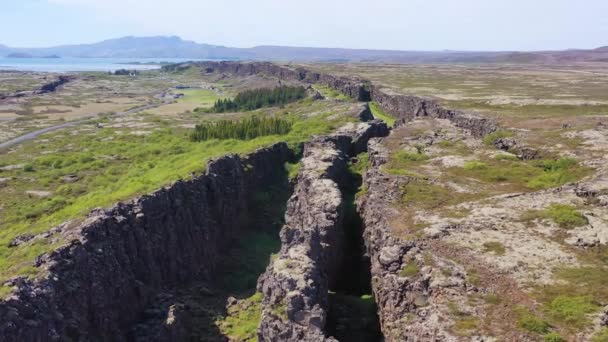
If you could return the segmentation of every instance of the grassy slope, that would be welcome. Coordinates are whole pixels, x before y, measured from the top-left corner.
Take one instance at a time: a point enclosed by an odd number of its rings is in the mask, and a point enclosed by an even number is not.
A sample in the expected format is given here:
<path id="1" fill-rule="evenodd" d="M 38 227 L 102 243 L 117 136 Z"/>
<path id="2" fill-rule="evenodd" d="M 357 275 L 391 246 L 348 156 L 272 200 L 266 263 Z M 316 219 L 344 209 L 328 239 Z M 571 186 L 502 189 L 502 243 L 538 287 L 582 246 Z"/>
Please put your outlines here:
<path id="1" fill-rule="evenodd" d="M 146 136 L 132 135 L 120 130 L 103 129 L 84 134 L 71 135 L 64 132 L 45 135 L 46 143 L 29 142 L 23 145 L 19 154 L 12 154 L 2 158 L 1 163 L 5 165 L 25 164 L 21 169 L 0 172 L 0 177 L 10 179 L 6 186 L 0 188 L 2 212 L 0 217 L 3 226 L 0 232 L 0 281 L 19 274 L 33 274 L 36 270 L 30 263 L 36 256 L 55 247 L 44 242 L 8 249 L 8 243 L 18 235 L 39 233 L 69 219 L 80 218 L 96 207 L 104 207 L 116 202 L 153 191 L 178 179 L 189 177 L 191 172 L 201 173 L 208 159 L 230 153 L 246 153 L 283 140 L 294 146 L 308 139 L 312 134 L 325 134 L 350 119 L 343 116 L 331 116 L 331 112 L 307 118 L 289 114 L 295 121 L 293 128 L 289 134 L 282 136 L 266 136 L 247 141 L 227 140 L 213 140 L 200 143 L 190 142 L 184 128 L 172 128 L 160 121 L 160 128 Z M 51 197 L 41 199 L 25 195 L 26 190 L 52 191 Z M 81 179 L 74 184 L 63 184 L 61 177 L 69 174 L 77 174 Z M 43 151 L 55 151 L 51 154 L 42 154 Z"/>

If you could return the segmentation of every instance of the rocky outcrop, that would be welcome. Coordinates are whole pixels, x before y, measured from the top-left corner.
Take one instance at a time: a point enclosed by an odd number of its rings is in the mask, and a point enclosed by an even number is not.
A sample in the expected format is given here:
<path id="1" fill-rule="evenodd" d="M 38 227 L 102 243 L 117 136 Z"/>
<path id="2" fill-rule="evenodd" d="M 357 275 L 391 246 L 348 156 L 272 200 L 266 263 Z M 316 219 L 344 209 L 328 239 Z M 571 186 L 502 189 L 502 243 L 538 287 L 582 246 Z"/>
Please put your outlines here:
<path id="1" fill-rule="evenodd" d="M 267 62 L 254 62 L 250 63 L 234 62 L 200 62 L 200 66 L 209 73 L 216 72 L 245 76 L 262 74 L 286 80 L 311 84 L 319 83 L 330 87 L 341 92 L 358 101 L 375 101 L 387 112 L 399 119 L 401 123 L 406 122 L 421 116 L 427 116 L 451 120 L 455 126 L 469 130 L 475 136 L 480 137 L 493 132 L 498 128 L 496 122 L 478 115 L 444 108 L 435 100 L 418 96 L 398 94 L 373 84 L 369 81 L 356 77 L 343 77 L 312 71 L 305 68 L 295 68 Z"/>
<path id="2" fill-rule="evenodd" d="M 288 203 L 285 225 L 280 234 L 282 246 L 278 256 L 271 263 L 258 283 L 258 290 L 264 294 L 262 317 L 258 332 L 259 341 L 336 341 L 331 337 L 327 337 L 325 328 L 328 310 L 328 291 L 340 276 L 338 267 L 342 264 L 344 237 L 344 197 L 340 190 L 341 186 L 348 178 L 348 158 L 361 151 L 361 146 L 366 146 L 368 140 L 375 136 L 384 136 L 388 134 L 388 129 L 384 123 L 376 121 L 349 125 L 330 136 L 318 138 L 305 145 L 301 168 L 293 194 Z"/>
<path id="3" fill-rule="evenodd" d="M 15 291 L 0 303 L 0 341 L 60 341 L 73 340 L 124 341 L 133 323 L 140 319 L 142 311 L 161 290 L 213 277 L 219 256 L 230 237 L 238 232 L 247 216 L 248 196 L 276 182 L 291 154 L 286 144 L 280 143 L 257 151 L 243 158 L 233 154 L 208 162 L 206 174 L 190 180 L 181 180 L 170 186 L 126 203 L 120 203 L 109 209 L 95 211 L 79 226 L 63 232 L 68 244 L 40 257 L 36 265 L 44 276 L 38 280 L 14 279 Z"/>
<path id="4" fill-rule="evenodd" d="M 444 108 L 439 105 L 437 101 L 430 99 L 416 96 L 397 94 L 373 85 L 371 91 L 371 99 L 377 103 L 387 112 L 400 119 L 400 124 L 410 121 L 417 117 L 426 116 L 449 120 L 453 122 L 455 126 L 468 130 L 475 136 L 480 137 L 493 132 L 497 129 L 497 124 L 492 120 L 473 114 Z"/>
<path id="5" fill-rule="evenodd" d="M 71 81 L 75 79 L 75 77 L 73 76 L 61 75 L 55 80 L 43 85 L 37 93 L 41 94 L 53 92 L 57 90 L 57 88 L 58 88 Z"/>

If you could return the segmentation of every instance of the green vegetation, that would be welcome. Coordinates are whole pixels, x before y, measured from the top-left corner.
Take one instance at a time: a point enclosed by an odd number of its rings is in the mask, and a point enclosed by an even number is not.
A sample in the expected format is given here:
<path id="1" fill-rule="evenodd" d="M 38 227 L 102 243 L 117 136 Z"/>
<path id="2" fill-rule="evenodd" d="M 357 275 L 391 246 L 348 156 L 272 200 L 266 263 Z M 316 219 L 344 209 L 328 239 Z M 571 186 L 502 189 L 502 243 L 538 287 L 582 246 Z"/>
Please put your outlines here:
<path id="1" fill-rule="evenodd" d="M 553 221 L 558 225 L 563 228 L 569 229 L 584 225 L 588 223 L 587 219 L 581 214 L 573 206 L 564 204 L 553 204 L 544 210 L 531 210 L 524 213 L 521 219 L 524 221 L 531 221 L 537 219 L 549 219 Z"/>
<path id="2" fill-rule="evenodd" d="M 349 166 L 351 173 L 357 174 L 362 176 L 365 172 L 369 166 L 369 155 L 366 151 L 365 153 L 361 153 L 357 156 L 357 160 L 356 162 L 349 165 Z"/>
<path id="3" fill-rule="evenodd" d="M 442 185 L 434 184 L 429 181 L 417 179 L 405 185 L 401 189 L 403 193 L 402 200 L 402 204 L 412 207 L 424 209 L 432 209 L 444 206 L 454 205 L 471 199 L 476 194 L 462 193 L 455 193 L 448 188 Z"/>
<path id="4" fill-rule="evenodd" d="M 190 137 L 192 141 L 204 141 L 212 139 L 229 139 L 250 140 L 258 137 L 272 135 L 286 135 L 291 129 L 293 124 L 292 121 L 282 118 L 266 117 L 260 118 L 256 116 L 252 116 L 238 121 L 226 120 L 222 120 L 210 122 L 205 122 L 196 126 Z"/>
<path id="5" fill-rule="evenodd" d="M 245 303 L 242 303 L 229 309 L 228 316 L 222 321 L 218 321 L 217 324 L 224 335 L 235 341 L 246 341 L 253 342 L 257 341 L 257 329 L 261 319 L 261 305 L 263 298 L 263 294 L 258 292 L 245 300 Z"/>
<path id="6" fill-rule="evenodd" d="M 589 322 L 589 318 L 587 315 L 594 312 L 598 309 L 598 305 L 594 301 L 592 296 L 571 296 L 561 295 L 552 300 L 548 307 L 548 315 L 555 321 L 566 325 L 572 327 L 580 328 Z"/>
<path id="7" fill-rule="evenodd" d="M 503 138 L 511 137 L 513 136 L 513 132 L 505 130 L 499 130 L 485 136 L 483 140 L 485 144 L 489 146 L 493 146 L 497 140 Z"/>
<path id="8" fill-rule="evenodd" d="M 249 111 L 261 108 L 282 105 L 302 99 L 307 96 L 305 88 L 300 86 L 296 87 L 285 86 L 281 86 L 272 89 L 268 88 L 264 88 L 248 90 L 238 93 L 234 99 L 220 99 L 216 101 L 211 111 L 218 113 L 244 111 Z"/>
<path id="9" fill-rule="evenodd" d="M 384 167 L 386 171 L 391 174 L 400 175 L 408 175 L 411 171 L 407 168 L 421 164 L 421 162 L 428 160 L 428 156 L 421 151 L 416 153 L 400 150 L 390 154 L 388 163 Z"/>
<path id="10" fill-rule="evenodd" d="M 384 111 L 380 106 L 380 105 L 375 102 L 370 102 L 369 105 L 371 111 L 374 118 L 379 119 L 385 122 L 389 127 L 393 127 L 396 121 L 396 119 L 389 114 Z"/>
<path id="11" fill-rule="evenodd" d="M 0 177 L 11 179 L 9 186 L 0 187 L 0 205 L 4 208 L 0 213 L 3 228 L 0 232 L 0 281 L 16 275 L 33 274 L 37 271 L 31 263 L 39 255 L 56 247 L 44 239 L 10 248 L 8 243 L 21 234 L 37 234 L 68 220 L 81 219 L 94 208 L 108 206 L 116 202 L 151 192 L 176 180 L 189 178 L 192 172 L 199 173 L 204 172 L 206 160 L 229 153 L 244 154 L 283 140 L 294 149 L 313 135 L 326 134 L 354 118 L 336 115 L 332 111 L 308 117 L 291 114 L 289 118 L 293 123 L 290 131 L 283 135 L 261 136 L 247 141 L 231 139 L 220 140 L 212 139 L 200 142 L 191 142 L 187 129 L 162 126 L 146 135 L 124 134 L 124 131 L 110 129 L 90 130 L 80 134 L 70 134 L 64 131 L 45 135 L 46 143 L 27 142 L 20 147 L 20 154 L 4 154 L 2 162 L 7 165 L 31 164 L 34 171 L 27 172 L 22 169 L 0 171 Z M 25 194 L 30 190 L 50 192 L 45 199 Z M 78 181 L 66 184 L 61 178 L 67 175 L 78 175 Z M 46 155 L 44 151 L 55 151 Z M 142 114 L 144 122 L 148 118 Z"/>
<path id="12" fill-rule="evenodd" d="M 603 328 L 595 335 L 594 335 L 591 341 L 594 342 L 608 342 L 608 328 Z"/>
<path id="13" fill-rule="evenodd" d="M 418 266 L 415 262 L 412 261 L 402 268 L 402 269 L 399 274 L 404 277 L 410 277 L 414 276 L 418 274 L 420 270 Z"/>
<path id="14" fill-rule="evenodd" d="M 501 303 L 502 301 L 500 297 L 497 294 L 493 293 L 489 293 L 489 294 L 485 296 L 485 299 L 486 303 L 493 305 L 496 305 Z"/>
<path id="15" fill-rule="evenodd" d="M 320 84 L 316 84 L 312 87 L 316 90 L 324 97 L 328 99 L 340 101 L 351 101 L 351 98 L 345 94 L 328 86 Z"/>
<path id="16" fill-rule="evenodd" d="M 291 181 L 291 179 L 295 179 L 298 175 L 302 165 L 301 166 L 301 162 L 293 163 L 288 163 L 285 163 L 285 168 L 288 174 L 288 177 Z"/>
<path id="17" fill-rule="evenodd" d="M 541 160 L 531 162 L 501 158 L 500 160 L 495 158 L 484 161 L 468 161 L 462 169 L 454 168 L 451 169 L 451 174 L 455 176 L 471 177 L 489 183 L 498 183 L 509 184 L 517 190 L 523 190 L 530 189 L 535 190 L 551 188 L 575 181 L 587 173 L 589 170 L 578 165 L 577 161 L 571 158 L 565 158 Z"/>
<path id="18" fill-rule="evenodd" d="M 527 331 L 539 334 L 546 334 L 550 332 L 551 328 L 550 324 L 544 320 L 536 316 L 531 312 L 523 308 L 518 311 L 518 320 L 517 322 L 519 327 Z"/>
<path id="19" fill-rule="evenodd" d="M 491 242 L 487 242 L 483 244 L 484 252 L 486 253 L 491 252 L 495 254 L 500 256 L 505 254 L 506 250 L 503 244 L 497 241 L 493 241 Z"/>
<path id="20" fill-rule="evenodd" d="M 555 332 L 551 332 L 543 336 L 545 342 L 566 342 L 566 340 L 557 333 Z"/>
<path id="21" fill-rule="evenodd" d="M 478 328 L 479 324 L 479 320 L 475 317 L 468 313 L 460 310 L 455 302 L 450 301 L 446 304 L 450 313 L 454 319 L 454 323 L 451 328 L 457 335 L 464 336 L 469 336 L 472 332 Z"/>

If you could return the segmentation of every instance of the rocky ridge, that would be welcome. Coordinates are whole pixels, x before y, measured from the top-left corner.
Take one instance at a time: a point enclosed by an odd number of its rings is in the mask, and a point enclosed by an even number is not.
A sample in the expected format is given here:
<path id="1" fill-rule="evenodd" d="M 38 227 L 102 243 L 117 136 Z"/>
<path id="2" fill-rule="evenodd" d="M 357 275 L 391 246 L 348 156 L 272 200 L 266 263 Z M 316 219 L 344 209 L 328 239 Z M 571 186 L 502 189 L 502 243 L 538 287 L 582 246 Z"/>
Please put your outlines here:
<path id="1" fill-rule="evenodd" d="M 286 161 L 292 157 L 286 144 L 280 143 L 271 147 L 262 149 L 242 158 L 236 155 L 229 155 L 209 162 L 205 174 L 189 180 L 183 180 L 150 194 L 125 203 L 120 203 L 110 209 L 93 211 L 83 223 L 60 231 L 70 243 L 38 258 L 37 266 L 45 275 L 35 281 L 20 277 L 11 281 L 15 287 L 11 296 L 0 302 L 0 339 L 8 341 L 33 341 L 90 340 L 125 341 L 131 325 L 139 319 L 141 312 L 160 290 L 198 280 L 205 280 L 214 275 L 219 254 L 231 235 L 236 234 L 247 218 L 247 198 L 257 190 L 273 184 Z"/>
<path id="2" fill-rule="evenodd" d="M 373 121 L 369 123 L 352 124 L 342 128 L 332 136 L 317 138 L 305 145 L 301 168 L 293 194 L 289 201 L 286 216 L 286 223 L 280 233 L 282 246 L 278 256 L 272 261 L 264 275 L 259 278 L 258 289 L 264 296 L 262 318 L 258 331 L 259 341 L 337 341 L 331 337 L 326 337 L 327 333 L 325 329 L 328 307 L 328 291 L 339 275 L 338 268 L 343 257 L 344 241 L 344 198 L 339 186 L 348 179 L 347 165 L 350 157 L 366 150 L 367 141 L 373 137 L 388 135 L 388 129 L 384 123 Z"/>
<path id="3" fill-rule="evenodd" d="M 496 130 L 498 125 L 494 121 L 475 114 L 443 108 L 438 102 L 432 99 L 409 95 L 397 94 L 389 90 L 358 77 L 345 77 L 316 72 L 302 67 L 285 66 L 267 62 L 254 62 L 250 63 L 236 62 L 201 62 L 196 64 L 203 68 L 208 73 L 216 72 L 241 76 L 248 76 L 262 74 L 283 80 L 301 82 L 309 84 L 323 84 L 341 92 L 358 101 L 374 101 L 380 105 L 383 110 L 400 119 L 399 124 L 410 121 L 416 117 L 427 116 L 451 120 L 457 126 L 468 130 L 474 135 L 480 137 Z"/>

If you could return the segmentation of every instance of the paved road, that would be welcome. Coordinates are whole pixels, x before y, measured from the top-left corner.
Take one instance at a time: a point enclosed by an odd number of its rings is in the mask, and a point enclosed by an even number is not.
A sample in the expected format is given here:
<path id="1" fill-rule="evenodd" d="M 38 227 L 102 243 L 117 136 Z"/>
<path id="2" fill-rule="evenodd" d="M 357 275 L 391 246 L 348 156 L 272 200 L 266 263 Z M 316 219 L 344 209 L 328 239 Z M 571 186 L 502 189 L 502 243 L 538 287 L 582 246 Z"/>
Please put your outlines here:
<path id="1" fill-rule="evenodd" d="M 69 122 L 40 129 L 9 140 L 5 142 L 0 143 L 0 150 L 19 144 L 26 141 L 31 140 L 43 134 L 65 128 L 79 125 L 87 122 L 98 114 L 92 114 L 78 121 Z M 171 101 L 166 101 L 161 104 L 155 104 L 147 105 L 135 108 L 122 112 L 115 113 L 112 117 L 117 117 L 124 116 L 135 113 L 154 108 L 171 103 Z"/>

